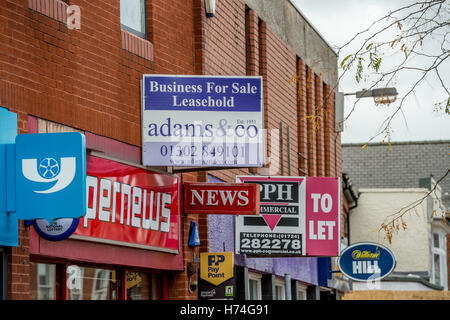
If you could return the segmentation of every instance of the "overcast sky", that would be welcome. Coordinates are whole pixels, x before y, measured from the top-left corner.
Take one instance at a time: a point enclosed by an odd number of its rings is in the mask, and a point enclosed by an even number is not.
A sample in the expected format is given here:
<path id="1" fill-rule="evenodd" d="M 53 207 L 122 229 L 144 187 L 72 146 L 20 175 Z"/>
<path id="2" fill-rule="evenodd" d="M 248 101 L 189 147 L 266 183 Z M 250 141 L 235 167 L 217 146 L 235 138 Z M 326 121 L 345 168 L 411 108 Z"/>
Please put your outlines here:
<path id="1" fill-rule="evenodd" d="M 409 0 L 343 0 L 339 1 L 331 0 L 292 0 L 306 17 L 331 46 L 339 46 L 351 39 L 357 32 L 370 26 L 373 21 L 402 6 L 414 2 Z M 403 114 L 398 113 L 391 125 L 391 141 L 450 140 L 450 116 L 434 112 L 434 104 L 445 99 L 445 95 L 436 88 L 440 86 L 435 75 L 430 75 L 405 101 L 403 105 Z M 398 102 L 388 106 L 375 106 L 372 98 L 366 98 L 359 101 L 355 110 L 345 125 L 342 139 L 342 143 L 365 143 L 379 132 L 382 123 L 398 106 Z M 339 91 L 348 93 L 371 87 L 371 82 L 357 83 L 353 74 L 344 76 L 340 83 Z M 406 93 L 412 86 L 412 75 L 397 78 L 396 87 L 400 95 Z M 356 100 L 351 95 L 345 98 L 345 114 L 347 115 Z M 450 84 L 450 59 L 447 59 L 443 77 L 445 83 Z M 348 54 L 354 52 L 351 47 L 340 55 L 339 62 Z M 397 59 L 390 56 L 383 56 L 383 63 L 389 64 L 389 59 Z M 381 135 L 374 139 L 373 142 L 380 142 L 385 136 Z M 392 41 L 396 34 L 392 32 Z"/>

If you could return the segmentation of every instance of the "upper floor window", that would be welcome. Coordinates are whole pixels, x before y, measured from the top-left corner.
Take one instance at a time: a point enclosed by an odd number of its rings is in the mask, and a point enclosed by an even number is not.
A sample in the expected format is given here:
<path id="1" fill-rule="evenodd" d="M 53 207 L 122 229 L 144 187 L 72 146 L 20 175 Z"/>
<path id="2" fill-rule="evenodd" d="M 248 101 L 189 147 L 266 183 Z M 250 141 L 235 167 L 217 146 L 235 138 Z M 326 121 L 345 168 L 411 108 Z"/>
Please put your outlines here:
<path id="1" fill-rule="evenodd" d="M 444 234 L 436 231 L 433 235 L 433 241 L 432 252 L 433 256 L 432 263 L 432 279 L 434 284 L 442 286 L 447 290 L 447 267 L 446 262 L 447 258 L 446 253 L 446 238 Z"/>
<path id="2" fill-rule="evenodd" d="M 120 0 L 120 14 L 121 28 L 126 30 L 142 38 L 147 38 L 146 10 L 146 0 Z"/>
<path id="3" fill-rule="evenodd" d="M 284 280 L 275 279 L 275 300 L 284 300 L 286 299 L 285 292 L 285 284 Z"/>
<path id="4" fill-rule="evenodd" d="M 248 276 L 249 296 L 249 300 L 260 300 L 262 299 L 261 292 L 261 275 L 259 274 L 249 273 Z"/>
<path id="5" fill-rule="evenodd" d="M 307 300 L 307 287 L 299 284 L 297 288 L 297 300 Z"/>

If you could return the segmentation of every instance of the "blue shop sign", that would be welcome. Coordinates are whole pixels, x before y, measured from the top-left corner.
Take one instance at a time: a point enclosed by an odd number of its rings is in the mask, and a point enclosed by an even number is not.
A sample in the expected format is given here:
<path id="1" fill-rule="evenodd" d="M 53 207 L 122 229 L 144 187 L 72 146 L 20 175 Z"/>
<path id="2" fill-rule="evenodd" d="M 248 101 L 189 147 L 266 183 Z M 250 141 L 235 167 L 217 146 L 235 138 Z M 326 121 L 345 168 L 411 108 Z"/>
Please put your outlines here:
<path id="1" fill-rule="evenodd" d="M 76 132 L 67 133 L 25 134 L 16 136 L 16 159 L 15 163 L 16 171 L 16 214 L 18 219 L 44 219 L 50 222 L 58 218 L 78 218 L 86 214 L 86 169 L 85 136 Z"/>
<path id="2" fill-rule="evenodd" d="M 86 214 L 86 164 L 85 135 L 76 132 L 32 134 L 17 135 L 17 114 L 0 107 L 0 245 L 18 246 L 18 220 L 46 219 L 50 225 L 49 229 L 61 229 L 54 220 L 60 218 L 78 218 Z M 75 228 L 75 221 L 64 235 L 65 236 Z"/>
<path id="3" fill-rule="evenodd" d="M 341 272 L 352 280 L 361 281 L 370 281 L 379 280 L 387 276 L 394 270 L 396 263 L 393 253 L 387 248 L 377 243 L 365 242 L 357 243 L 347 248 L 342 252 L 338 262 L 339 268 Z"/>
<path id="4" fill-rule="evenodd" d="M 26 221 L 25 226 L 31 225 L 38 234 L 45 239 L 51 241 L 60 241 L 66 239 L 72 235 L 76 230 L 79 224 L 80 218 L 62 218 L 60 219 L 56 219 L 49 223 L 47 220 L 43 219 L 30 220 Z"/>
<path id="5" fill-rule="evenodd" d="M 8 179 L 11 174 L 11 170 L 7 170 L 7 149 L 14 144 L 17 131 L 17 114 L 10 112 L 5 109 L 0 107 L 0 245 L 13 246 L 18 246 L 18 228 L 19 230 L 18 221 L 15 212 L 11 212 L 9 203 L 8 202 L 8 195 L 11 194 L 11 189 L 7 182 Z"/>

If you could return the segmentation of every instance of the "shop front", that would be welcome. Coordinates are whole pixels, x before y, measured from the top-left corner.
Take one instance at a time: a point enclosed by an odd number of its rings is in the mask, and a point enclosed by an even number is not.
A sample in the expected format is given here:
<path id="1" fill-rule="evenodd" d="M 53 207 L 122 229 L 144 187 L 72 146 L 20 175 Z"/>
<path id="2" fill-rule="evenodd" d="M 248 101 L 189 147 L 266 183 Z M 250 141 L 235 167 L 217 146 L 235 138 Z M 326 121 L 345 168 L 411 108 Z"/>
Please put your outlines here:
<path id="1" fill-rule="evenodd" d="M 79 219 L 77 229 L 68 239 L 57 241 L 46 240 L 45 232 L 52 229 L 51 223 L 40 229 L 35 224 L 30 229 L 30 299 L 93 300 L 137 300 L 168 299 L 167 279 L 173 271 L 183 271 L 182 248 L 180 237 L 180 213 L 179 204 L 180 184 L 177 176 L 151 172 L 142 167 L 97 156 L 89 155 L 87 159 L 87 211 L 85 216 Z"/>

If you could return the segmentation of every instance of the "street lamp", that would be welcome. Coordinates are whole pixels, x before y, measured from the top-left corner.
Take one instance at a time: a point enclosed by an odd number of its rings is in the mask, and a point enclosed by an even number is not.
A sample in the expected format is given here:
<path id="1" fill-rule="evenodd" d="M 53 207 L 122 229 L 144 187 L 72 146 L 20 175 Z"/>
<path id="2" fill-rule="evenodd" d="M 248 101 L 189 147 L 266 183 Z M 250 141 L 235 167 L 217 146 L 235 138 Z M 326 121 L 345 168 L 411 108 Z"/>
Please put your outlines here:
<path id="1" fill-rule="evenodd" d="M 354 93 L 345 93 L 344 96 L 351 95 L 355 95 L 357 99 L 362 98 L 369 97 L 373 97 L 376 104 L 388 104 L 396 101 L 396 100 L 398 93 L 396 89 L 397 88 L 378 88 L 376 89 L 369 90 L 363 89 L 362 91 L 358 91 Z"/>
<path id="2" fill-rule="evenodd" d="M 205 0 L 205 5 L 206 17 L 209 18 L 214 17 L 216 4 L 216 0 Z"/>
<path id="3" fill-rule="evenodd" d="M 396 88 L 379 88 L 368 90 L 364 89 L 360 91 L 349 93 L 336 92 L 335 97 L 335 127 L 337 132 L 343 132 L 344 110 L 344 96 L 355 95 L 357 99 L 371 97 L 374 99 L 376 105 L 383 104 L 389 104 L 395 101 L 397 97 L 398 93 Z"/>

